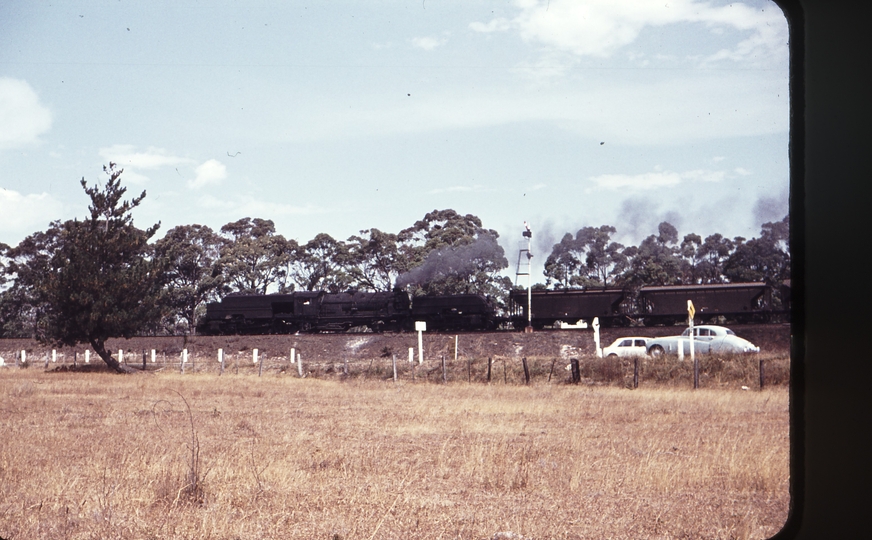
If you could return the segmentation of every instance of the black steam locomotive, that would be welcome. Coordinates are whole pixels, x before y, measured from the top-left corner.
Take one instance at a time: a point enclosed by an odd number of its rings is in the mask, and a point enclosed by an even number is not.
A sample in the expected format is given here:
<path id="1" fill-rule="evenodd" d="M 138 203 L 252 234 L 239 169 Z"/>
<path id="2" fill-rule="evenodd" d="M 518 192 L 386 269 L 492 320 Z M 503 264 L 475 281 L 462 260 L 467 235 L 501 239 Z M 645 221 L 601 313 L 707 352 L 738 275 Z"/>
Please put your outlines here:
<path id="1" fill-rule="evenodd" d="M 696 311 L 695 320 L 701 323 L 725 321 L 738 323 L 767 322 L 787 316 L 790 293 L 788 281 L 779 293 L 783 303 L 779 309 L 773 308 L 771 287 L 763 283 L 643 287 L 635 291 L 614 288 L 577 290 L 533 290 L 528 298 L 527 291 L 514 290 L 509 295 L 507 315 L 501 315 L 495 303 L 488 297 L 475 294 L 409 297 L 404 291 L 328 293 L 324 291 L 261 295 L 229 295 L 220 302 L 208 303 L 206 313 L 197 324 L 197 334 L 283 334 L 300 332 L 395 331 L 413 331 L 415 321 L 425 321 L 429 331 L 466 331 L 505 328 L 521 329 L 530 324 L 537 329 L 556 326 L 560 323 L 590 322 L 596 316 L 602 326 L 657 325 L 679 323 L 687 319 L 687 301 L 692 300 Z M 532 315 L 528 319 L 528 300 Z"/>
<path id="2" fill-rule="evenodd" d="M 393 331 L 412 331 L 415 321 L 426 321 L 428 330 L 441 331 L 497 328 L 496 307 L 488 297 L 473 294 L 425 297 L 416 297 L 413 303 L 404 291 L 384 292 L 358 292 L 330 293 L 319 291 L 261 295 L 229 295 L 220 302 L 208 303 L 206 313 L 197 324 L 197 333 L 206 335 L 227 334 L 274 334 L 328 332 L 346 332 L 350 330 Z"/>

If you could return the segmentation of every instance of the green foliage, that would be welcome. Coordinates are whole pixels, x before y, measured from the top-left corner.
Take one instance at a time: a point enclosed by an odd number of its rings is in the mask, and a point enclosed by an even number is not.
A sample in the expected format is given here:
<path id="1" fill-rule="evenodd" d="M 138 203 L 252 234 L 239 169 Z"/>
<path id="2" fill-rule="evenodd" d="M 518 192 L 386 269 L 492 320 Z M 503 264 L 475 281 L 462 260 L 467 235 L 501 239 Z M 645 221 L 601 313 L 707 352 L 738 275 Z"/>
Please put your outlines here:
<path id="1" fill-rule="evenodd" d="M 575 287 L 603 287 L 612 286 L 617 276 L 627 267 L 628 261 L 624 246 L 611 240 L 611 235 L 616 232 L 615 227 L 604 225 L 599 227 L 585 227 L 577 231 L 575 237 L 568 233 L 562 238 L 561 242 L 553 246 L 552 252 L 546 260 L 544 273 L 547 285 L 558 284 L 564 288 Z"/>
<path id="2" fill-rule="evenodd" d="M 374 228 L 360 231 L 361 235 L 369 236 L 352 236 L 347 240 L 348 258 L 347 271 L 354 287 L 365 290 L 378 291 L 390 291 L 396 278 L 399 274 L 399 269 L 402 263 L 402 259 L 398 243 L 398 235 L 384 232 Z"/>
<path id="3" fill-rule="evenodd" d="M 326 233 L 320 233 L 304 245 L 296 245 L 286 260 L 285 276 L 287 280 L 281 290 L 293 290 L 295 286 L 307 291 L 314 291 L 323 290 L 334 293 L 349 289 L 353 279 L 346 273 L 345 268 L 350 263 L 349 248 L 342 242 L 336 240 Z"/>
<path id="4" fill-rule="evenodd" d="M 173 333 L 178 329 L 185 333 L 189 333 L 195 328 L 197 319 L 207 301 L 218 299 L 218 295 L 224 288 L 224 278 L 218 265 L 223 239 L 210 228 L 202 225 L 186 225 L 173 228 L 160 240 L 155 244 L 156 257 L 164 259 L 168 266 L 166 278 L 167 283 L 163 300 L 168 309 L 168 313 L 163 325 L 168 332 Z"/>
<path id="5" fill-rule="evenodd" d="M 462 215 L 450 209 L 427 213 L 423 219 L 399 233 L 401 268 L 405 270 L 396 280 L 398 286 L 407 288 L 413 295 L 430 294 L 482 294 L 494 297 L 502 302 L 512 284 L 510 279 L 498 274 L 509 265 L 503 249 L 497 242 L 498 234 L 495 230 L 484 228 L 480 219 L 472 214 Z"/>
<path id="6" fill-rule="evenodd" d="M 746 282 L 763 281 L 772 286 L 780 284 L 783 280 L 790 279 L 790 268 L 791 262 L 787 244 L 789 236 L 789 215 L 781 221 L 765 223 L 761 228 L 761 234 L 759 238 L 739 243 L 733 252 L 725 262 L 723 273 L 731 282 Z"/>
<path id="7" fill-rule="evenodd" d="M 83 221 L 54 221 L 46 232 L 34 233 L 8 253 L 12 260 L 9 270 L 16 277 L 12 289 L 20 311 L 30 319 L 35 337 L 43 342 L 61 345 L 90 344 L 101 358 L 112 368 L 122 372 L 121 366 L 104 347 L 106 340 L 115 337 L 131 337 L 161 317 L 160 297 L 166 270 L 162 260 L 153 258 L 148 241 L 157 231 L 159 224 L 144 230 L 134 227 L 130 211 L 141 203 L 146 193 L 127 201 L 122 200 L 126 190 L 120 183 L 121 170 L 111 163 L 103 170 L 110 176 L 104 187 L 88 187 L 84 178 L 80 183 L 91 200 L 89 217 Z"/>
<path id="8" fill-rule="evenodd" d="M 286 240 L 282 235 L 276 234 L 274 223 L 270 220 L 246 218 L 226 224 L 221 229 L 225 241 L 221 248 L 217 267 L 223 278 L 224 282 L 237 292 L 252 294 L 265 294 L 270 286 L 280 283 L 285 277 L 285 266 L 296 246 L 296 242 Z"/>
<path id="9" fill-rule="evenodd" d="M 640 246 L 626 254 L 630 257 L 628 266 L 619 281 L 623 285 L 637 287 L 644 285 L 673 285 L 681 283 L 681 261 L 678 255 L 679 249 L 676 245 L 678 237 L 677 229 L 667 222 L 662 222 L 658 227 L 658 236 L 651 235 L 644 239 Z"/>

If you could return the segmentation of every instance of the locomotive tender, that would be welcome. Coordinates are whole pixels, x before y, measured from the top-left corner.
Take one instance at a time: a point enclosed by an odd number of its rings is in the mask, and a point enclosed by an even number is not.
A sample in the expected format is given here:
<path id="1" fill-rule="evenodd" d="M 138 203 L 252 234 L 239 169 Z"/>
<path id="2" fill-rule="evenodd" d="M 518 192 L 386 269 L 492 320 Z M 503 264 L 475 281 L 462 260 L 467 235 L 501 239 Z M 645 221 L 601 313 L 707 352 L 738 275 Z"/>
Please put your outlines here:
<path id="1" fill-rule="evenodd" d="M 323 291 L 260 295 L 231 295 L 207 305 L 206 313 L 197 324 L 197 334 L 284 334 L 300 332 L 341 332 L 366 329 L 373 331 L 413 331 L 415 321 L 425 321 L 430 331 L 459 331 L 492 330 L 502 327 L 524 328 L 527 324 L 527 291 L 517 290 L 510 291 L 507 315 L 501 316 L 490 297 L 475 294 L 409 297 L 407 293 L 396 289 L 392 292 L 360 292 L 330 293 Z M 532 315 L 531 324 L 536 329 L 555 325 L 558 321 L 571 324 L 583 320 L 589 323 L 596 316 L 602 326 L 669 325 L 685 321 L 687 317 L 687 300 L 693 301 L 696 311 L 695 319 L 701 324 L 725 320 L 738 323 L 768 322 L 788 311 L 772 309 L 771 287 L 761 282 L 749 283 L 643 287 L 636 291 L 613 288 L 577 290 L 532 290 L 530 299 Z M 789 283 L 782 286 L 781 297 L 789 299 Z"/>

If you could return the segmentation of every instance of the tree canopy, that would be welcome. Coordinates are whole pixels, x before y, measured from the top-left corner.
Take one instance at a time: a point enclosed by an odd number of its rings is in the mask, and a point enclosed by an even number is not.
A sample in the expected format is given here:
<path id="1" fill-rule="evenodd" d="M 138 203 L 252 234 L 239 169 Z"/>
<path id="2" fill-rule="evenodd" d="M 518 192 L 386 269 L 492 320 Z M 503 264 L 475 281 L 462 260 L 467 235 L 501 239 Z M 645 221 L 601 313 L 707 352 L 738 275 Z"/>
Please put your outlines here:
<path id="1" fill-rule="evenodd" d="M 132 337 L 161 317 L 161 298 L 167 269 L 162 260 L 154 258 L 148 240 L 158 231 L 159 223 L 144 230 L 134 227 L 131 212 L 145 198 L 145 192 L 131 200 L 122 200 L 127 189 L 119 183 L 123 170 L 110 163 L 104 170 L 109 178 L 103 187 L 89 187 L 83 177 L 81 184 L 91 201 L 89 207 L 90 215 L 84 220 L 54 221 L 46 232 L 35 233 L 9 252 L 11 273 L 15 276 L 12 288 L 22 310 L 28 311 L 33 320 L 36 338 L 43 342 L 61 345 L 88 343 L 106 364 L 116 371 L 124 371 L 123 366 L 105 349 L 106 339 L 117 337 Z"/>
<path id="2" fill-rule="evenodd" d="M 164 260 L 167 265 L 166 286 L 163 301 L 168 308 L 164 328 L 171 333 L 181 332 L 189 334 L 194 327 L 205 303 L 210 300 L 217 300 L 219 295 L 226 290 L 225 280 L 218 265 L 224 240 L 209 227 L 200 225 L 182 225 L 169 230 L 166 235 L 155 243 L 155 256 Z"/>

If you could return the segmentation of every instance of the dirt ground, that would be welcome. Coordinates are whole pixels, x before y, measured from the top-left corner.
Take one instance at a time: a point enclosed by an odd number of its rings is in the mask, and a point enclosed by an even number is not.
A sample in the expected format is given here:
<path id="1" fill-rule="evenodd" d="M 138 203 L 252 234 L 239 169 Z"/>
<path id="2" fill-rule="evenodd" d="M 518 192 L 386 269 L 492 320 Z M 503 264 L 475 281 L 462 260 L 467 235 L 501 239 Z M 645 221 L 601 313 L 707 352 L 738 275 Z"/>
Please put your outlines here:
<path id="1" fill-rule="evenodd" d="M 157 354 L 175 358 L 186 348 L 190 355 L 212 357 L 220 347 L 228 354 L 258 349 L 260 355 L 270 357 L 287 356 L 292 348 L 306 359 L 318 362 L 347 360 L 352 361 L 396 355 L 398 359 L 408 358 L 409 348 L 417 348 L 417 335 L 413 333 L 350 334 L 255 335 L 241 336 L 190 336 L 140 337 L 108 340 L 108 348 L 113 351 L 124 350 L 128 362 L 135 363 L 145 351 L 155 350 Z M 590 329 L 577 330 L 548 330 L 531 333 L 515 332 L 477 332 L 453 334 L 422 333 L 425 358 L 453 357 L 456 343 L 459 355 L 475 358 L 498 357 L 582 357 L 595 355 L 594 331 Z M 733 327 L 736 334 L 761 347 L 763 353 L 788 354 L 790 349 L 790 325 L 746 325 Z M 50 356 L 52 348 L 27 339 L 0 339 L 0 355 L 9 365 L 23 349 L 35 361 Z M 678 334 L 684 329 L 679 326 L 664 327 L 600 328 L 602 348 L 621 336 L 653 337 Z M 76 353 L 81 363 L 87 347 L 80 345 L 57 350 L 68 362 Z"/>

